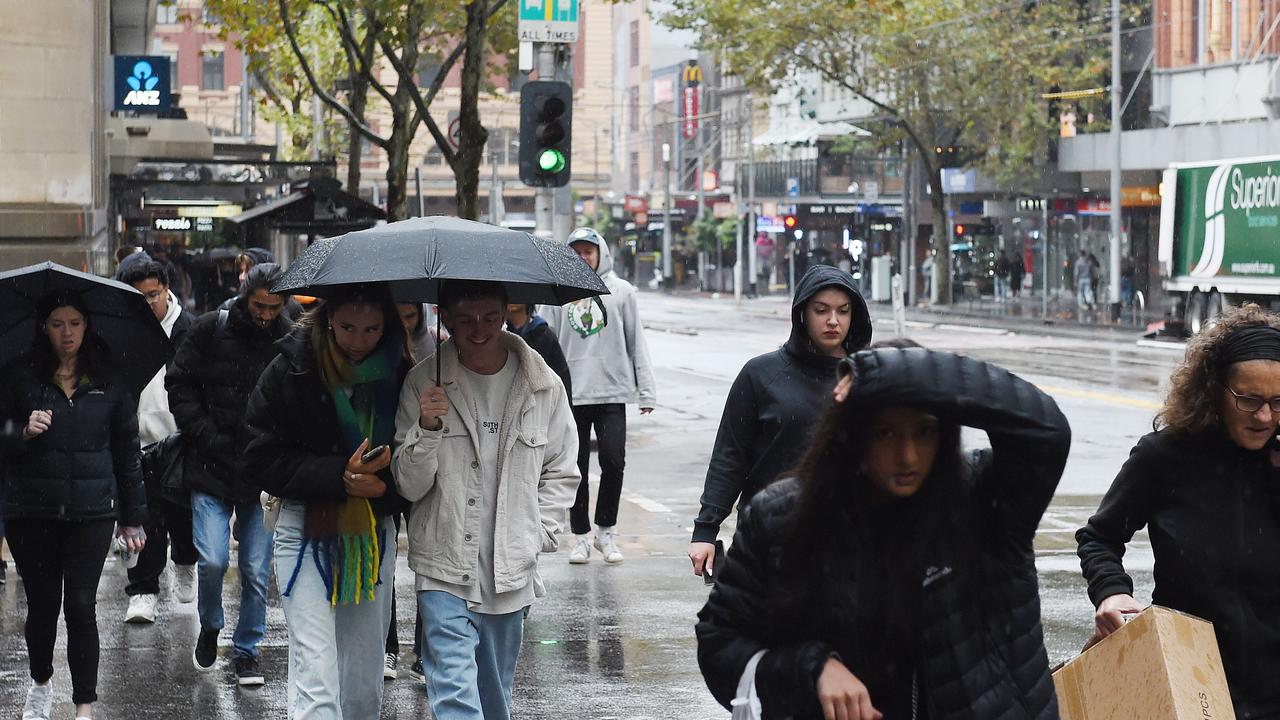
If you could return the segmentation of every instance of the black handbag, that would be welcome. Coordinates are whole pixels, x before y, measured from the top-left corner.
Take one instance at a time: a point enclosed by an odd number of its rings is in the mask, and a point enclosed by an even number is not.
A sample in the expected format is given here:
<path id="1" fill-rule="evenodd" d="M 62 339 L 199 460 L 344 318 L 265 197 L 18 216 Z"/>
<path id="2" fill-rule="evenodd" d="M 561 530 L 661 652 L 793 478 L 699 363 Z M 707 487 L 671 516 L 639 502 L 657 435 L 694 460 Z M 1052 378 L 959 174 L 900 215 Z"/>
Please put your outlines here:
<path id="1" fill-rule="evenodd" d="M 190 504 L 189 493 L 184 481 L 185 444 L 181 432 L 174 432 L 165 438 L 141 448 L 141 467 L 144 483 L 150 492 L 159 494 L 168 500 L 186 506 Z"/>

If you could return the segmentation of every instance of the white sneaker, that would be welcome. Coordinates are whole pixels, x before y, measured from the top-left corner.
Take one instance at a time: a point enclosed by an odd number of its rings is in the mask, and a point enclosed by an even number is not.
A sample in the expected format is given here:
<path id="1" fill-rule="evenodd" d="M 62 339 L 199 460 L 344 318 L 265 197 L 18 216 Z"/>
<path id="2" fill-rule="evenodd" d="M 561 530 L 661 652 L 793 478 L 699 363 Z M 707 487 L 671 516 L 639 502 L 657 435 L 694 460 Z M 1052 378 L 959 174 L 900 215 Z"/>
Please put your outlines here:
<path id="1" fill-rule="evenodd" d="M 614 532 L 612 528 L 598 527 L 594 542 L 595 548 L 600 551 L 606 563 L 615 564 L 623 562 L 624 558 L 622 554 L 616 545 Z"/>
<path id="2" fill-rule="evenodd" d="M 142 624 L 154 622 L 156 618 L 157 594 L 143 594 L 130 597 L 128 608 L 126 613 L 125 622 Z"/>
<path id="3" fill-rule="evenodd" d="M 43 684 L 33 682 L 28 691 L 27 697 L 22 716 L 22 720 L 49 720 L 53 698 L 52 691 L 52 685 L 51 680 Z"/>
<path id="4" fill-rule="evenodd" d="M 179 565 L 175 564 L 173 570 L 173 593 L 178 603 L 190 603 L 196 600 L 196 565 Z"/>
<path id="5" fill-rule="evenodd" d="M 573 548 L 569 555 L 569 562 L 572 564 L 586 564 L 590 556 L 590 544 L 588 535 L 575 535 L 575 540 Z"/>
<path id="6" fill-rule="evenodd" d="M 394 653 L 386 653 L 385 657 L 383 675 L 384 680 L 395 680 L 398 676 L 398 656 Z"/>

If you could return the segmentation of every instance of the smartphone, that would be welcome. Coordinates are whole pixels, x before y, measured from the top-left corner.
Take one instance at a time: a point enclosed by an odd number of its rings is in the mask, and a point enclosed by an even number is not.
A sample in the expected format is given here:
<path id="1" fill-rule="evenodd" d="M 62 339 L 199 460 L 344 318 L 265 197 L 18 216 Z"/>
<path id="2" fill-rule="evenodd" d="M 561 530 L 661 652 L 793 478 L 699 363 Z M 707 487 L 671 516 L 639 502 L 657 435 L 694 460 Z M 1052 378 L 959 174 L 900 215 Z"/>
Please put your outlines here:
<path id="1" fill-rule="evenodd" d="M 369 450 L 361 456 L 361 464 L 368 464 L 382 454 L 389 446 L 384 444 Z"/>
<path id="2" fill-rule="evenodd" d="M 711 570 L 704 567 L 703 577 L 705 585 L 712 585 L 715 581 L 714 573 L 718 575 L 724 566 L 725 558 L 725 548 L 722 540 L 715 541 L 715 548 L 714 557 Z"/>

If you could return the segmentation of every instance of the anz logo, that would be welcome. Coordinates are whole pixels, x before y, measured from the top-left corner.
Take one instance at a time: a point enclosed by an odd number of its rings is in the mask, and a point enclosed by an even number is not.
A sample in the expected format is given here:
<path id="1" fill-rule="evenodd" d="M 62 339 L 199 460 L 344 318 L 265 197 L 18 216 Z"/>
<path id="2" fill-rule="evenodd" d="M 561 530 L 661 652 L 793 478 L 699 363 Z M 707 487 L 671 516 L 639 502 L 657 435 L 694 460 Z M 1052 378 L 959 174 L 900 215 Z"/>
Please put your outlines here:
<path id="1" fill-rule="evenodd" d="M 161 102 L 160 91 L 155 88 L 159 81 L 150 63 L 145 60 L 140 60 L 134 66 L 130 75 L 126 80 L 127 85 L 131 88 L 122 103 L 126 106 L 159 106 Z"/>

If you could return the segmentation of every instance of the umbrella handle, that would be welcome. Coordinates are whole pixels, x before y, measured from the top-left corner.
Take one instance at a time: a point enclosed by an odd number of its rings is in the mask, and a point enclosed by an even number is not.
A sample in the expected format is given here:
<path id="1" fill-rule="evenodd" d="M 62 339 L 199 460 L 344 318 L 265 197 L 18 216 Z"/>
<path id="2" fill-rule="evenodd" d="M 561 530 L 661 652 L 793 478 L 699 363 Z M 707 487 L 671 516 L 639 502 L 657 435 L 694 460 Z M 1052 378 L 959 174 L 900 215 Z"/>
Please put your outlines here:
<path id="1" fill-rule="evenodd" d="M 435 355 L 436 357 L 436 386 L 441 387 L 441 356 L 442 342 L 440 339 L 440 324 L 441 324 L 439 307 L 436 307 L 436 336 L 437 346 Z"/>

